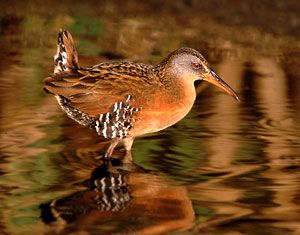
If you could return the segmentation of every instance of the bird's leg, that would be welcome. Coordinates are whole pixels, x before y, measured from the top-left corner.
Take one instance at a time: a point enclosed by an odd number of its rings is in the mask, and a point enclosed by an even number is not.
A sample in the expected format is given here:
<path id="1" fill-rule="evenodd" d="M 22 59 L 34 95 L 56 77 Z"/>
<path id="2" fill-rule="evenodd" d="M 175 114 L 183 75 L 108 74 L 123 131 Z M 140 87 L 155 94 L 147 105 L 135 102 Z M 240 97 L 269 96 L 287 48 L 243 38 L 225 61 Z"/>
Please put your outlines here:
<path id="1" fill-rule="evenodd" d="M 134 139 L 135 138 L 129 137 L 125 138 L 124 137 L 123 142 L 124 146 L 126 150 L 126 153 L 123 159 L 123 163 L 131 163 L 132 161 L 132 155 L 131 150 Z"/>
<path id="2" fill-rule="evenodd" d="M 112 164 L 110 160 L 112 154 L 114 149 L 120 141 L 120 138 L 116 138 L 112 139 L 108 148 L 103 158 L 103 165 L 106 166 L 110 173 L 111 172 L 117 173 L 117 171 L 113 165 Z"/>
<path id="3" fill-rule="evenodd" d="M 109 158 L 110 158 L 115 147 L 116 147 L 120 140 L 120 138 L 114 138 L 113 140 L 112 138 L 110 145 L 107 150 L 104 156 L 104 160 L 109 160 Z"/>

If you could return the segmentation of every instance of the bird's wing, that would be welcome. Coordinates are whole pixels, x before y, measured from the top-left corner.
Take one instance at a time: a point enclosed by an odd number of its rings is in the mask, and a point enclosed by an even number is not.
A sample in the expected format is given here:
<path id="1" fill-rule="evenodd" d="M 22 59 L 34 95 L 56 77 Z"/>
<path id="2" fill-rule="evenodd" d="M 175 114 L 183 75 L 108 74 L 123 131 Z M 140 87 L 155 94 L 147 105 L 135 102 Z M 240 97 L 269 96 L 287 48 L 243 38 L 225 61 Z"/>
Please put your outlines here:
<path id="1" fill-rule="evenodd" d="M 68 101 L 68 105 L 87 114 L 92 117 L 94 117 L 100 114 L 109 112 L 115 103 L 125 101 L 128 95 L 132 96 L 134 101 L 136 97 L 139 97 L 142 91 L 141 86 L 144 90 L 148 87 L 151 88 L 151 81 L 149 77 L 146 73 L 150 66 L 126 63 L 104 63 L 93 67 L 70 72 L 71 71 L 56 73 L 45 79 L 45 90 L 55 95 L 65 97 Z M 139 101 L 135 104 L 138 105 Z"/>

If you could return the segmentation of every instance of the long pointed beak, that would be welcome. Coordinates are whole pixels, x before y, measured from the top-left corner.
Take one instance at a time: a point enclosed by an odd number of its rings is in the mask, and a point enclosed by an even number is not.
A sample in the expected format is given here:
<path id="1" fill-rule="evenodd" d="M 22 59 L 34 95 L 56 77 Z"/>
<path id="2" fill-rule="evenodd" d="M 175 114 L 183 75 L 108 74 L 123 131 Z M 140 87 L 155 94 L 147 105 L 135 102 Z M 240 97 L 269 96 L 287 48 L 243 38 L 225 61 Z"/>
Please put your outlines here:
<path id="1" fill-rule="evenodd" d="M 204 80 L 222 89 L 227 93 L 234 97 L 236 100 L 240 102 L 240 99 L 236 92 L 226 83 L 212 70 L 210 68 L 208 72 L 204 74 L 203 79 Z"/>

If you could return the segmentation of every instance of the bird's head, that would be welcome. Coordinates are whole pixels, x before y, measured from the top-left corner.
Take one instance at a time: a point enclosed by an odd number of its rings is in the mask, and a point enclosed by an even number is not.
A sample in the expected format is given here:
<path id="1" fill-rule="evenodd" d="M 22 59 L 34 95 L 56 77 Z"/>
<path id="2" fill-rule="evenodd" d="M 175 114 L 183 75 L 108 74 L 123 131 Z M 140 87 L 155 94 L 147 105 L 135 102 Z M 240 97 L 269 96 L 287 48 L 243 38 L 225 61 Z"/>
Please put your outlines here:
<path id="1" fill-rule="evenodd" d="M 232 96 L 237 100 L 240 101 L 240 100 L 236 92 L 215 73 L 209 66 L 207 62 L 203 56 L 197 51 L 193 49 L 189 48 L 181 48 L 172 52 L 163 62 L 166 66 L 167 71 L 178 78 L 193 82 L 197 80 L 203 80 L 208 82 L 222 89 L 226 92 Z"/>

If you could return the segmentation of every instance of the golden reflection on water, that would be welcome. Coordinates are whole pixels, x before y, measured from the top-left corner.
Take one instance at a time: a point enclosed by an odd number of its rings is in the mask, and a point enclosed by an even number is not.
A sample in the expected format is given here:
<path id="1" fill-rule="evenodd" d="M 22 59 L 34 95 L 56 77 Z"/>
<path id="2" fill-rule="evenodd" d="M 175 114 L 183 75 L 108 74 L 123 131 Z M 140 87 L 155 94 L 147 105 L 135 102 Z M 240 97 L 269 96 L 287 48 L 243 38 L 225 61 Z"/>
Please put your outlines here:
<path id="1" fill-rule="evenodd" d="M 263 77 L 257 80 L 257 86 L 263 88 L 257 91 L 257 95 L 260 101 L 260 109 L 262 110 L 263 120 L 268 120 L 272 125 L 263 125 L 268 131 L 268 135 L 261 134 L 261 138 L 267 142 L 264 151 L 268 160 L 267 166 L 270 168 L 261 174 L 263 178 L 272 179 L 273 186 L 270 186 L 270 189 L 274 189 L 273 201 L 277 206 L 263 209 L 259 217 L 264 217 L 265 215 L 274 220 L 273 225 L 283 228 L 293 229 L 295 234 L 300 233 L 300 228 L 298 219 L 299 213 L 299 204 L 295 203 L 295 197 L 299 191 L 299 173 L 297 174 L 293 171 L 288 171 L 287 168 L 299 165 L 299 147 L 292 144 L 300 139 L 296 134 L 299 130 L 299 126 L 296 125 L 294 115 L 290 115 L 293 111 L 289 105 L 288 89 L 287 84 L 287 78 L 280 66 L 269 58 L 259 58 L 254 63 L 256 71 Z"/>
<path id="2" fill-rule="evenodd" d="M 156 174 L 148 173 L 135 169 L 135 172 L 128 172 L 115 168 L 111 169 L 103 165 L 92 171 L 91 177 L 80 183 L 78 183 L 88 188 L 77 191 L 61 198 L 56 199 L 46 204 L 41 205 L 41 213 L 43 221 L 47 224 L 52 223 L 52 227 L 55 232 L 67 232 L 71 230 L 75 223 L 79 225 L 75 227 L 77 231 L 85 230 L 87 227 L 101 233 L 111 233 L 116 232 L 146 234 L 161 234 L 176 230 L 185 230 L 192 227 L 194 219 L 194 213 L 191 202 L 187 195 L 187 189 L 183 186 L 179 186 L 171 185 L 162 177 Z"/>
<path id="3" fill-rule="evenodd" d="M 100 8 L 79 4 L 85 7 L 82 15 L 72 14 L 77 4 L 63 5 L 54 14 L 48 9 L 54 9 L 51 1 L 39 9 L 19 3 L 32 14 L 24 15 L 21 10 L 14 13 L 3 5 L 2 29 L 0 37 L 0 50 L 4 58 L 0 62 L 0 100 L 1 104 L 0 121 L 0 233 L 9 234 L 34 232 L 40 234 L 83 232 L 87 234 L 107 231 L 155 234 L 177 231 L 189 234 L 300 234 L 300 222 L 300 184 L 299 85 L 299 64 L 296 53 L 291 53 L 299 48 L 294 35 L 275 36 L 249 28 L 231 26 L 226 27 L 217 20 L 206 15 L 186 14 L 191 10 L 187 5 L 179 13 L 176 3 L 170 12 L 163 9 L 152 16 L 147 14 L 138 15 L 139 10 L 147 12 L 147 4 L 142 2 L 136 5 L 130 3 L 118 6 L 111 2 L 103 4 Z M 42 79 L 52 72 L 52 57 L 55 51 L 56 31 L 61 27 L 68 27 L 73 33 L 79 48 L 80 59 L 83 65 L 90 65 L 111 58 L 123 58 L 156 63 L 168 52 L 182 45 L 198 48 L 208 58 L 216 72 L 242 96 L 241 104 L 213 87 L 203 90 L 201 84 L 197 89 L 201 92 L 190 114 L 175 126 L 157 134 L 136 140 L 133 155 L 136 166 L 121 166 L 104 171 L 96 157 L 104 153 L 107 143 L 98 140 L 97 135 L 67 119 L 53 98 L 42 92 Z M 103 182 L 115 181 L 119 177 L 123 178 L 121 188 L 108 187 L 104 192 Z M 123 155 L 123 149 L 119 148 L 115 154 L 116 158 Z M 127 13 L 122 12 L 122 7 L 129 7 Z M 197 6 L 191 4 L 197 12 Z"/>

